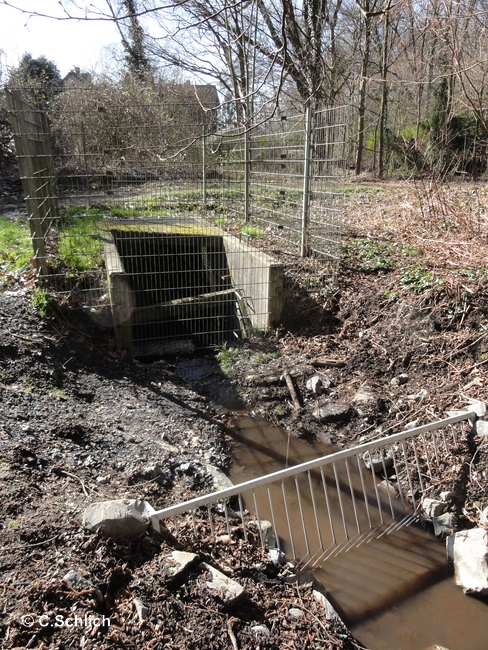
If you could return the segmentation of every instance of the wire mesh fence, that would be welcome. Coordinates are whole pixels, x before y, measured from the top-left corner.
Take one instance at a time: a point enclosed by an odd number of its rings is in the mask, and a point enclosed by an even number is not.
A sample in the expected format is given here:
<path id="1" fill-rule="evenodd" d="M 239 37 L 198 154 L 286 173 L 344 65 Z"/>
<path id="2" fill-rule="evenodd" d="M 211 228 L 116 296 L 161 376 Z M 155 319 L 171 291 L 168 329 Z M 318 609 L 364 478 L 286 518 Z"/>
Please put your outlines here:
<path id="1" fill-rule="evenodd" d="M 174 86 L 169 93 L 138 86 L 114 86 L 88 82 L 81 86 L 69 84 L 52 100 L 47 116 L 31 104 L 22 88 L 7 93 L 20 169 L 27 201 L 37 268 L 46 288 L 61 304 L 81 308 L 97 323 L 114 327 L 117 346 L 138 354 L 212 346 L 269 327 L 280 318 L 282 304 L 283 266 L 268 253 L 281 240 L 281 246 L 324 257 L 329 263 L 327 274 L 333 276 L 338 256 L 346 131 L 345 108 L 336 108 L 290 117 L 282 114 L 245 129 L 219 129 L 218 97 L 212 86 Z"/>

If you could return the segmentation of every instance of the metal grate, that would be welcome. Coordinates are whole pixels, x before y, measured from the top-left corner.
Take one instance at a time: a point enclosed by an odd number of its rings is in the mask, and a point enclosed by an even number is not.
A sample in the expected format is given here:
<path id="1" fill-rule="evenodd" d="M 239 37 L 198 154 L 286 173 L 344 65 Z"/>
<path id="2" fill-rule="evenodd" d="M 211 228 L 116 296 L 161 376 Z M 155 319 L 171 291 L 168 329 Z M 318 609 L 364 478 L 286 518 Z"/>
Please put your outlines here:
<path id="1" fill-rule="evenodd" d="M 7 93 L 28 209 L 38 271 L 45 288 L 62 305 L 83 310 L 87 317 L 106 327 L 114 327 L 116 345 L 134 354 L 152 354 L 214 346 L 256 330 L 266 330 L 281 317 L 284 267 L 267 251 L 294 247 L 306 255 L 319 255 L 329 261 L 325 271 L 332 279 L 338 258 L 345 137 L 344 109 L 334 108 L 294 117 L 271 118 L 244 130 L 218 131 L 217 102 L 199 87 L 173 85 L 169 100 L 161 89 L 87 82 L 79 88 L 70 83 L 52 100 L 47 117 L 28 102 L 22 88 Z"/>
<path id="2" fill-rule="evenodd" d="M 153 525 L 158 529 L 160 521 L 175 535 L 183 533 L 215 539 L 216 519 L 225 520 L 228 534 L 247 537 L 252 520 L 245 513 L 253 512 L 262 543 L 265 547 L 262 521 L 272 522 L 278 546 L 291 559 L 300 559 L 302 567 L 314 566 L 342 552 L 385 535 L 419 520 L 422 497 L 429 495 L 433 468 L 441 469 L 452 464 L 452 457 L 460 441 L 464 441 L 476 416 L 472 411 L 339 452 L 238 485 L 154 512 L 152 516 Z M 380 480 L 379 475 L 392 478 L 386 484 Z M 373 461 L 377 467 L 373 471 L 367 470 Z"/>

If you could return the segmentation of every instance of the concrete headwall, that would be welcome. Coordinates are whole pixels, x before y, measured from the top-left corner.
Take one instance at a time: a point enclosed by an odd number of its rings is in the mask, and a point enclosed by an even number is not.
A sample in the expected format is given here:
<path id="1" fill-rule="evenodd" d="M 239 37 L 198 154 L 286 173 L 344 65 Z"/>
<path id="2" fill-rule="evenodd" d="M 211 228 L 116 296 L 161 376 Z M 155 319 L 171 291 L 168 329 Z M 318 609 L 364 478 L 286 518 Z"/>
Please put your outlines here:
<path id="1" fill-rule="evenodd" d="M 259 330 L 266 330 L 280 320 L 283 306 L 283 292 L 284 270 L 283 265 L 264 253 L 252 246 L 240 241 L 235 236 L 223 235 L 223 240 L 229 268 L 232 275 L 233 284 L 235 288 L 242 291 L 244 295 L 249 296 L 255 313 L 250 310 L 248 315 L 253 327 Z"/>

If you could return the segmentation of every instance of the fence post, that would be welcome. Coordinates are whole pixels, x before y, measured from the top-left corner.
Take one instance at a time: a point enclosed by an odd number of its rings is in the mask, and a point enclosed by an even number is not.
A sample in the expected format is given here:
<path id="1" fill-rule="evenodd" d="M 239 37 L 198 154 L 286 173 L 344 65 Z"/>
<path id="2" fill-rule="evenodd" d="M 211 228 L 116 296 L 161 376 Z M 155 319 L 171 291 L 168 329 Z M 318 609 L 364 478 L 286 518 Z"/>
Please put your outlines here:
<path id="1" fill-rule="evenodd" d="M 309 235 L 310 213 L 310 189 L 311 157 L 311 149 L 312 129 L 313 113 L 312 102 L 308 102 L 305 111 L 305 134 L 304 157 L 303 188 L 302 211 L 301 244 L 300 255 L 305 258 L 309 252 Z"/>
<path id="2" fill-rule="evenodd" d="M 49 126 L 46 115 L 23 99 L 19 90 L 6 90 L 5 95 L 11 123 L 19 168 L 28 211 L 28 218 L 33 246 L 36 265 L 39 274 L 48 275 L 48 269 L 45 245 L 45 236 L 52 222 L 56 217 L 56 203 L 54 183 L 54 168 L 50 144 Z"/>
<path id="3" fill-rule="evenodd" d="M 244 135 L 244 203 L 245 223 L 249 222 L 250 218 L 250 162 L 251 164 L 250 155 L 250 133 L 248 125 L 246 124 Z"/>
<path id="4" fill-rule="evenodd" d="M 206 172 L 206 129 L 205 125 L 202 125 L 202 186 L 202 195 L 203 209 L 205 210 L 207 206 L 207 195 Z"/>

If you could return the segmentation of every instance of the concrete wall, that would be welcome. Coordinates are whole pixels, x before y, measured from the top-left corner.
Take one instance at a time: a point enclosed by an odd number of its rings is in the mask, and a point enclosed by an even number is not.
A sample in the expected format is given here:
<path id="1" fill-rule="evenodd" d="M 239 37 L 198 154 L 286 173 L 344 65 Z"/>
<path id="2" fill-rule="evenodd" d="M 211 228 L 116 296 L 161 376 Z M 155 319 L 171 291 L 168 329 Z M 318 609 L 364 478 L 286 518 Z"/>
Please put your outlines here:
<path id="1" fill-rule="evenodd" d="M 250 303 L 254 308 L 254 314 L 250 309 L 248 315 L 253 327 L 259 330 L 267 330 L 275 323 L 279 322 L 283 306 L 283 292 L 284 270 L 283 265 L 264 253 L 233 236 L 223 234 L 223 240 L 229 266 L 232 276 L 234 287 L 241 290 L 247 296 L 251 297 Z"/>

